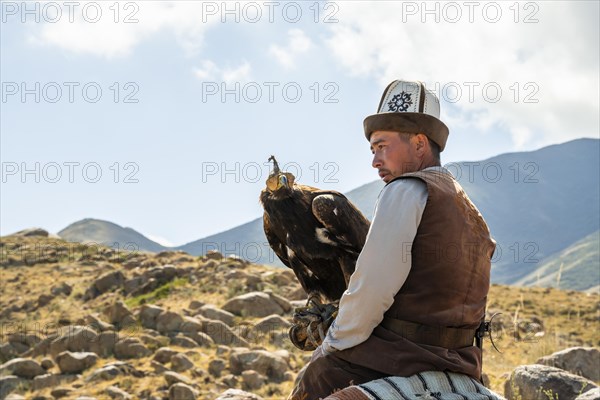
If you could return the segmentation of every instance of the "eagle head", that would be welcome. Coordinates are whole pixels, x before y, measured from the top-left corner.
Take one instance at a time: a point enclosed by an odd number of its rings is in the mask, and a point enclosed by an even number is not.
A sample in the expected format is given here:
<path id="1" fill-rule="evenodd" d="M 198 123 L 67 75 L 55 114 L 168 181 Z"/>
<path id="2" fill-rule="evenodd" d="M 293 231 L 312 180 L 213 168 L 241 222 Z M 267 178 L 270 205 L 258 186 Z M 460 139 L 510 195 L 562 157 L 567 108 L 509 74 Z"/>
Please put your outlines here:
<path id="1" fill-rule="evenodd" d="M 269 157 L 269 161 L 273 161 L 273 170 L 266 181 L 267 190 L 271 193 L 278 194 L 286 194 L 290 193 L 293 189 L 295 179 L 294 175 L 288 172 L 282 172 L 279 168 L 278 164 L 274 156 Z"/>

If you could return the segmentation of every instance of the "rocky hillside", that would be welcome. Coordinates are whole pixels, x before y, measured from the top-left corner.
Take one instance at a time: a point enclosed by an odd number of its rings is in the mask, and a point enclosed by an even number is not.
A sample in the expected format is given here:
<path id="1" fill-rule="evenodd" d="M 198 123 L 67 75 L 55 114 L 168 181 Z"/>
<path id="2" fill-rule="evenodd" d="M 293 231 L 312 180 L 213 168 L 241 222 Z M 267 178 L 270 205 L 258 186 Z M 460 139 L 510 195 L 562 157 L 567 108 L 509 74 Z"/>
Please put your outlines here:
<path id="1" fill-rule="evenodd" d="M 47 238 L 42 230 L 23 235 L 2 237 L 0 243 L 0 398 L 73 399 L 86 396 L 98 399 L 236 399 L 231 393 L 249 392 L 237 399 L 284 399 L 291 389 L 296 375 L 311 356 L 290 345 L 287 334 L 293 307 L 304 303 L 305 295 L 290 270 L 277 269 L 214 253 L 199 257 L 176 251 L 154 253 L 123 251 Z M 512 393 L 509 398 L 525 400 L 522 381 L 540 369 L 552 367 L 533 364 L 539 361 L 583 376 L 574 378 L 580 385 L 593 385 L 588 379 L 599 381 L 594 363 L 599 353 L 590 347 L 600 347 L 599 295 L 546 289 L 515 288 L 493 285 L 490 296 L 490 310 L 504 313 L 495 319 L 495 343 L 503 353 L 496 353 L 486 341 L 484 369 L 492 389 L 500 393 Z M 540 358 L 573 346 L 583 346 L 582 355 L 547 359 Z"/>

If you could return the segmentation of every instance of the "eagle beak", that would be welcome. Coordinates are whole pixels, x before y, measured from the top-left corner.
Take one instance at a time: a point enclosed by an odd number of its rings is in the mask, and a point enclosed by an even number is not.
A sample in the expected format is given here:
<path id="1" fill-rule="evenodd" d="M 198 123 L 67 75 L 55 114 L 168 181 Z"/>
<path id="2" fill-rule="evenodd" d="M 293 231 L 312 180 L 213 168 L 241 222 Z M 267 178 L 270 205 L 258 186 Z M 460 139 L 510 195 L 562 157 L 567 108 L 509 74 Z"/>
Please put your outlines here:
<path id="1" fill-rule="evenodd" d="M 286 176 L 284 175 L 280 175 L 279 177 L 279 181 L 280 187 L 282 186 L 287 187 L 289 186 L 289 182 Z"/>

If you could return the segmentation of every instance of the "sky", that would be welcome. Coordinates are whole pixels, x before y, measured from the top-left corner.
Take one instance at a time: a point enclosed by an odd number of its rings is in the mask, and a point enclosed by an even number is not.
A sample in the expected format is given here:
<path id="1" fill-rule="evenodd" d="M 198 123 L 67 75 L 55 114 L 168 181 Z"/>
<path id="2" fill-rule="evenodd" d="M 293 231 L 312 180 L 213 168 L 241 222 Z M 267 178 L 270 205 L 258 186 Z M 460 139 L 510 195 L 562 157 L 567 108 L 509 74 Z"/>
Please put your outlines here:
<path id="1" fill-rule="evenodd" d="M 275 155 L 281 167 L 295 174 L 298 183 L 346 192 L 378 178 L 362 128 L 363 119 L 376 111 L 383 89 L 394 79 L 420 80 L 441 99 L 441 118 L 451 130 L 441 163 L 482 160 L 505 152 L 528 151 L 582 137 L 599 138 L 599 1 L 460 2 L 366 1 L 319 2 L 315 1 L 214 2 L 184 1 L 31 2 L 1 1 L 0 37 L 0 142 L 1 148 L 0 235 L 40 226 L 55 233 L 81 218 L 98 218 L 132 228 L 164 245 L 180 245 L 232 228 L 263 215 L 258 199 L 269 173 L 268 156 Z"/>

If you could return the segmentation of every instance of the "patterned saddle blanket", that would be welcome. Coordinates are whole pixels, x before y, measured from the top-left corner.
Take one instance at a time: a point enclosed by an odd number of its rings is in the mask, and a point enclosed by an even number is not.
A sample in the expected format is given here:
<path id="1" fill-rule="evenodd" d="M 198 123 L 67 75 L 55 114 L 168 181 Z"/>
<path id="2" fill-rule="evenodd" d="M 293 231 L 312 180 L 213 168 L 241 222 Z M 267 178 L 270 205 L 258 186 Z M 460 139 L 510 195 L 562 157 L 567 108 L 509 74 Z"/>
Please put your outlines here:
<path id="1" fill-rule="evenodd" d="M 408 377 L 387 377 L 359 385 L 354 385 L 328 396 L 325 400 L 507 400 L 491 391 L 474 379 L 465 375 L 449 372 L 427 371 Z"/>

